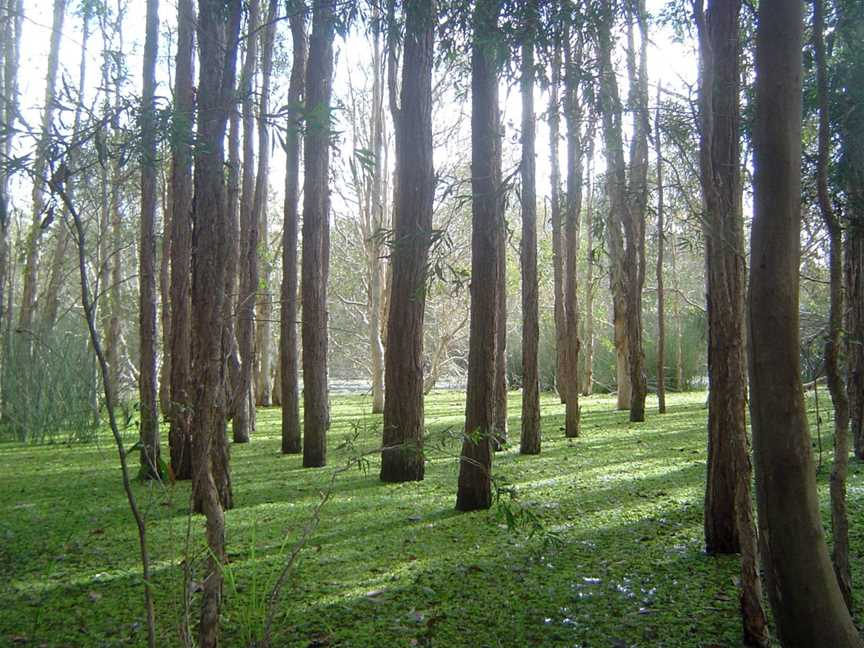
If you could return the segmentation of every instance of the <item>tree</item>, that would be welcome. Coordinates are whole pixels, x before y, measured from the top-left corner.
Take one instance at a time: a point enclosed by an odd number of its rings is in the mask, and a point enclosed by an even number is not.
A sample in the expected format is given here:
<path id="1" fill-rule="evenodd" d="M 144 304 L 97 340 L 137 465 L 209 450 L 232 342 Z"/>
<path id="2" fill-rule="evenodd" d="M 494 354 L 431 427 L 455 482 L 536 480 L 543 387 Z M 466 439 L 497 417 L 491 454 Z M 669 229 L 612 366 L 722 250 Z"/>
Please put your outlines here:
<path id="1" fill-rule="evenodd" d="M 141 165 L 141 205 L 139 271 L 139 315 L 140 361 L 139 372 L 141 462 L 142 474 L 150 478 L 157 478 L 161 475 L 160 462 L 160 444 L 157 381 L 157 352 L 156 243 L 155 225 L 156 207 L 156 163 L 157 147 L 155 117 L 155 72 L 159 33 L 158 0 L 147 0 L 144 54 L 141 129 L 142 144 Z"/>
<path id="2" fill-rule="evenodd" d="M 471 169 L 472 197 L 471 306 L 465 432 L 460 461 L 456 509 L 462 511 L 490 508 L 492 500 L 491 483 L 492 442 L 495 428 L 495 370 L 498 318 L 498 265 L 500 261 L 499 229 L 503 227 L 503 203 L 501 193 L 501 150 L 499 122 L 497 58 L 495 51 L 499 6 L 498 0 L 477 0 L 472 15 L 471 75 L 472 103 L 471 124 L 472 158 Z"/>
<path id="3" fill-rule="evenodd" d="M 5 4 L 0 4 L 6 16 L 16 16 L 4 21 L 0 40 L 4 45 L 0 48 L 2 84 L 3 99 L 0 103 L 0 120 L 10 128 L 14 128 L 17 120 L 19 99 L 18 92 L 18 72 L 22 26 L 24 17 L 23 0 L 7 0 Z M 5 292 L 10 243 L 9 236 L 11 220 L 8 189 L 9 177 L 5 171 L 0 171 L 0 330 L 9 313 L 5 312 L 7 296 Z M 2 154 L 8 159 L 12 151 L 13 137 L 4 137 L 2 143 Z"/>
<path id="4" fill-rule="evenodd" d="M 813 40 L 817 79 L 818 125 L 817 196 L 821 216 L 829 233 L 829 265 L 830 287 L 829 327 L 824 350 L 826 378 L 834 407 L 834 458 L 830 481 L 832 532 L 832 561 L 840 589 L 851 614 L 853 610 L 850 563 L 849 559 L 849 532 L 846 508 L 846 482 L 848 467 L 849 402 L 839 360 L 843 352 L 842 337 L 844 307 L 843 284 L 842 225 L 834 211 L 829 192 L 828 169 L 830 154 L 830 121 L 827 66 L 824 38 L 825 9 L 823 0 L 813 0 Z"/>
<path id="5" fill-rule="evenodd" d="M 241 9 L 240 0 L 199 0 L 198 33 L 200 68 L 198 90 L 198 145 L 195 151 L 195 182 L 192 302 L 194 392 L 192 422 L 196 466 L 193 487 L 196 503 L 205 516 L 208 553 L 208 573 L 203 585 L 198 641 L 201 648 L 214 648 L 218 645 L 224 562 L 226 558 L 224 509 L 231 505 L 224 399 L 223 308 L 225 281 L 224 257 L 226 252 L 226 205 L 224 172 L 224 138 L 235 90 L 236 61 Z"/>
<path id="6" fill-rule="evenodd" d="M 283 238 L 283 274 L 281 288 L 280 327 L 280 346 L 282 429 L 282 452 L 292 454 L 301 452 L 301 431 L 300 427 L 296 317 L 297 311 L 298 276 L 297 277 L 299 175 L 302 117 L 307 51 L 305 1 L 300 0 L 289 5 L 289 19 L 292 37 L 293 58 L 288 91 L 288 111 L 285 138 L 286 166 Z"/>
<path id="7" fill-rule="evenodd" d="M 750 395 L 761 547 L 768 594 L 781 643 L 790 648 L 828 645 L 843 648 L 864 646 L 845 605 L 828 554 L 820 518 L 808 424 L 800 379 L 799 352 L 800 172 L 801 144 L 802 4 L 765 0 L 760 3 L 756 36 L 756 118 L 754 126 L 754 217 L 751 241 L 750 289 L 748 302 Z"/>
<path id="8" fill-rule="evenodd" d="M 563 238 L 564 254 L 563 283 L 564 288 L 565 334 L 564 338 L 566 378 L 564 383 L 565 403 L 565 436 L 569 438 L 578 437 L 580 424 L 579 395 L 579 323 L 577 261 L 579 244 L 580 216 L 582 205 L 582 165 L 583 159 L 582 122 L 582 105 L 579 95 L 579 68 L 581 64 L 583 44 L 579 35 L 571 34 L 570 23 L 576 16 L 569 12 L 565 19 L 568 23 L 564 31 L 565 74 L 564 83 L 565 88 L 564 109 L 566 126 L 567 156 L 565 219 Z"/>
<path id="9" fill-rule="evenodd" d="M 657 90 L 657 103 L 655 112 L 654 139 L 656 159 L 657 217 L 657 256 L 656 267 L 658 331 L 657 336 L 657 379 L 658 413 L 662 414 L 666 413 L 666 403 L 665 394 L 666 390 L 665 369 L 665 299 L 663 278 L 665 233 L 664 214 L 665 205 L 664 200 L 663 167 L 661 132 L 660 128 L 662 87 L 658 81 Z"/>
<path id="10" fill-rule="evenodd" d="M 580 384 L 582 396 L 590 396 L 593 391 L 593 375 L 594 319 L 594 299 L 595 295 L 594 276 L 595 257 L 594 242 L 594 199 L 595 181 L 593 168 L 595 125 L 593 121 L 588 130 L 587 138 L 589 142 L 587 155 L 586 190 L 586 243 L 587 251 L 585 283 L 585 311 L 586 315 L 584 325 L 584 368 Z"/>
<path id="11" fill-rule="evenodd" d="M 700 177 L 703 192 L 708 324 L 708 368 L 709 380 L 708 451 L 704 522 L 706 549 L 709 553 L 741 553 L 741 605 L 745 642 L 751 645 L 768 645 L 767 625 L 762 608 L 751 503 L 751 471 L 745 417 L 744 270 L 740 151 L 739 66 L 740 53 L 739 30 L 740 0 L 711 0 L 706 11 L 700 1 L 694 5 L 700 48 Z"/>
<path id="12" fill-rule="evenodd" d="M 265 249 L 269 246 L 269 224 L 267 204 L 269 184 L 270 142 L 268 124 L 270 108 L 271 80 L 273 65 L 273 54 L 278 16 L 278 0 L 269 0 L 269 7 L 260 33 L 261 43 L 261 84 L 258 115 L 258 164 L 255 180 L 253 211 L 258 224 L 258 236 Z M 272 268 L 267 254 L 263 259 L 259 259 L 262 263 L 260 282 L 264 290 L 258 297 L 255 341 L 256 375 L 255 403 L 262 406 L 270 406 L 272 401 L 271 350 L 272 325 L 272 295 L 270 288 Z"/>
<path id="13" fill-rule="evenodd" d="M 176 479 L 192 479 L 192 443 L 190 423 L 191 405 L 191 319 L 190 300 L 192 260 L 192 128 L 194 117 L 194 45 L 195 11 L 192 0 L 178 0 L 178 37 L 174 81 L 174 104 L 171 146 L 171 200 L 171 323 L 170 352 L 171 360 L 170 389 L 172 408 L 170 418 L 169 441 L 172 471 Z"/>
<path id="14" fill-rule="evenodd" d="M 240 374 L 235 393 L 233 428 L 234 443 L 247 443 L 255 428 L 256 416 L 253 393 L 255 345 L 255 304 L 259 284 L 258 263 L 259 224 L 255 208 L 255 164 L 253 95 L 260 25 L 260 0 L 250 0 L 246 24 L 245 51 L 239 86 L 242 109 L 242 130 L 243 146 L 242 181 L 240 211 L 240 247 L 237 339 L 240 358 Z"/>
<path id="15" fill-rule="evenodd" d="M 864 117 L 859 109 L 864 91 L 864 61 L 859 54 L 861 40 L 864 35 L 864 6 L 856 0 L 848 0 L 835 3 L 837 14 L 834 44 L 834 58 L 832 85 L 841 91 L 835 93 L 839 100 L 833 112 L 837 121 L 837 129 L 840 136 L 839 183 L 845 196 L 845 214 L 848 221 L 844 253 L 845 259 L 845 280 L 848 303 L 845 329 L 848 338 L 847 353 L 848 396 L 850 407 L 850 421 L 855 453 L 859 460 L 864 460 L 864 148 L 860 144 L 864 135 Z"/>
<path id="16" fill-rule="evenodd" d="M 612 63 L 612 50 L 614 46 L 610 29 L 615 18 L 608 6 L 598 21 L 599 99 L 607 168 L 606 181 L 609 206 L 606 230 L 610 285 L 612 291 L 614 342 L 616 352 L 617 406 L 618 410 L 631 408 L 632 396 L 627 287 L 628 281 L 622 225 L 629 217 L 623 212 L 629 209 L 626 198 L 627 189 L 626 166 L 623 151 L 622 120 L 622 110 L 615 70 Z"/>
<path id="17" fill-rule="evenodd" d="M 626 190 L 626 208 L 619 213 L 624 217 L 621 222 L 625 240 L 624 265 L 626 276 L 627 316 L 626 320 L 631 389 L 630 420 L 636 422 L 644 421 L 647 383 L 644 367 L 645 362 L 642 338 L 642 294 L 646 270 L 645 253 L 645 234 L 648 192 L 647 182 L 649 121 L 648 100 L 647 50 L 648 40 L 647 17 L 644 0 L 631 0 L 627 5 L 628 31 L 627 64 L 630 83 L 628 103 L 632 106 L 633 132 L 630 143 L 629 175 Z M 633 21 L 638 24 L 640 40 L 638 68 L 633 33 Z"/>
<path id="18" fill-rule="evenodd" d="M 329 272 L 329 215 L 330 207 L 329 186 L 330 109 L 332 86 L 334 24 L 334 8 L 331 0 L 315 0 L 313 4 L 312 25 L 307 66 L 305 96 L 306 128 L 304 140 L 304 195 L 302 241 L 302 326 L 304 397 L 303 467 L 319 467 L 326 465 L 326 434 L 330 421 L 327 375 L 328 324 L 327 307 L 327 280 Z"/>
<path id="19" fill-rule="evenodd" d="M 25 262 L 21 302 L 17 327 L 26 332 L 32 331 L 37 297 L 40 243 L 43 232 L 51 221 L 51 215 L 46 213 L 46 205 L 44 193 L 44 180 L 48 166 L 49 146 L 56 105 L 56 82 L 59 65 L 60 46 L 66 9 L 66 0 L 53 0 L 53 17 L 47 68 L 45 98 L 42 115 L 41 131 L 33 164 L 34 178 L 32 193 L 32 220 L 25 244 Z"/>
<path id="20" fill-rule="evenodd" d="M 534 94 L 535 76 L 534 41 L 537 37 L 538 5 L 532 0 L 525 8 L 525 33 L 522 45 L 521 89 L 522 103 L 522 155 L 520 168 L 522 185 L 521 202 L 522 235 L 521 244 L 522 296 L 522 366 L 523 376 L 520 454 L 539 454 L 541 445 L 538 354 L 539 342 L 539 312 L 537 254 L 535 128 Z"/>
<path id="21" fill-rule="evenodd" d="M 400 188 L 394 208 L 394 228 L 391 259 L 391 287 L 385 355 L 385 386 L 381 480 L 387 482 L 422 481 L 424 474 L 423 442 L 424 438 L 423 343 L 428 256 L 432 238 L 432 224 L 435 177 L 433 164 L 432 113 L 432 75 L 436 3 L 422 0 L 413 0 L 405 5 L 405 29 L 400 100 L 396 120 L 397 184 Z"/>
<path id="22" fill-rule="evenodd" d="M 553 269 L 553 290 L 556 349 L 556 384 L 561 402 L 566 403 L 566 382 L 567 372 L 565 346 L 566 328 L 566 318 L 564 296 L 563 226 L 561 214 L 561 197 L 560 192 L 561 182 L 559 149 L 560 131 L 560 101 L 559 97 L 561 62 L 561 35 L 560 28 L 556 28 L 553 37 L 553 45 L 549 99 L 550 177 L 550 215 L 552 231 Z"/>

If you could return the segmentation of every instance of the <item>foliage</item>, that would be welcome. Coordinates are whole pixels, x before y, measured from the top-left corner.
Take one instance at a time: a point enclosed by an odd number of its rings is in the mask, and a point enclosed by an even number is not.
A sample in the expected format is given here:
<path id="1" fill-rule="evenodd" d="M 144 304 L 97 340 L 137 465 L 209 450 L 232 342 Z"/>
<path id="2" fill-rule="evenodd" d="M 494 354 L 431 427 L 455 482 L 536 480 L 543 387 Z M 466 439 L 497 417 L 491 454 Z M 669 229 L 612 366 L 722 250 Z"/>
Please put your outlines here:
<path id="1" fill-rule="evenodd" d="M 98 429 L 99 419 L 97 408 L 98 377 L 93 352 L 86 337 L 79 327 L 62 324 L 50 332 L 42 334 L 18 330 L 15 334 L 6 336 L 2 367 L 3 405 L 0 420 L 0 440 L 32 443 L 83 442 L 93 441 Z"/>

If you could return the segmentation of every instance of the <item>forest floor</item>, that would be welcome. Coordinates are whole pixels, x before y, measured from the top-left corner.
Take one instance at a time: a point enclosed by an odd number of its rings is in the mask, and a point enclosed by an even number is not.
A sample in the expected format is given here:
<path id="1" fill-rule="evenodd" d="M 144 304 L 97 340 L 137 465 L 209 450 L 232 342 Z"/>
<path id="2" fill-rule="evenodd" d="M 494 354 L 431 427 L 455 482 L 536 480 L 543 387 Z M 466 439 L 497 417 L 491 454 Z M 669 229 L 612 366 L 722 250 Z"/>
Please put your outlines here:
<path id="1" fill-rule="evenodd" d="M 392 647 L 404 646 L 477 647 L 730 647 L 740 645 L 736 590 L 737 558 L 706 556 L 702 549 L 702 513 L 705 472 L 705 393 L 671 395 L 668 414 L 656 416 L 656 400 L 649 398 L 647 423 L 631 425 L 608 396 L 583 399 L 582 436 L 574 441 L 563 437 L 563 407 L 550 395 L 543 395 L 543 451 L 539 457 L 518 455 L 520 395 L 510 394 L 512 447 L 495 455 L 493 473 L 501 489 L 501 503 L 488 512 L 461 514 L 454 511 L 459 428 L 464 405 L 463 393 L 437 391 L 426 400 L 427 423 L 435 441 L 423 483 L 384 485 L 378 479 L 378 456 L 356 457 L 379 444 L 380 417 L 369 414 L 369 398 L 355 396 L 334 398 L 327 469 L 302 470 L 299 457 L 279 455 L 279 409 L 259 411 L 258 431 L 249 445 L 232 447 L 232 477 L 236 507 L 227 514 L 229 553 L 223 622 L 223 646 L 251 646 L 260 632 L 268 590 L 337 470 L 353 465 L 334 479 L 331 497 L 284 590 L 275 621 L 275 646 Z M 136 533 L 121 486 L 116 452 L 107 437 L 99 443 L 75 446 L 0 444 L 0 645 L 55 646 L 145 645 L 145 631 Z M 160 646 L 178 646 L 183 614 L 184 556 L 191 555 L 193 568 L 199 575 L 204 556 L 202 517 L 188 517 L 189 483 L 163 486 L 137 483 L 135 489 L 148 515 Z M 857 619 L 864 610 L 864 465 L 851 462 L 848 494 Z M 823 508 L 827 512 L 827 480 L 830 469 L 830 423 L 822 405 L 823 466 L 819 477 Z M 516 487 L 515 501 L 504 489 Z"/>

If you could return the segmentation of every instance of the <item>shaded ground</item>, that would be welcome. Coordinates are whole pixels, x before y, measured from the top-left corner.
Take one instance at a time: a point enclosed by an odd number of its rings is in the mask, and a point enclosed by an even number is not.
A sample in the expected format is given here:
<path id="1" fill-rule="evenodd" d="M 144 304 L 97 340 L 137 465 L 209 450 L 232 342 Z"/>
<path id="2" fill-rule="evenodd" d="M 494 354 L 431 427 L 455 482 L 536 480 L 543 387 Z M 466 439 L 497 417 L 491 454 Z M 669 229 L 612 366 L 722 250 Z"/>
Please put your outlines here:
<path id="1" fill-rule="evenodd" d="M 276 646 L 434 646 L 507 647 L 740 646 L 736 591 L 737 559 L 705 557 L 700 548 L 705 467 L 705 394 L 671 395 L 669 414 L 659 417 L 650 398 L 647 423 L 632 425 L 607 396 L 583 399 L 583 437 L 572 442 L 563 439 L 563 407 L 545 395 L 543 455 L 520 458 L 517 446 L 495 456 L 495 480 L 517 487 L 518 503 L 508 507 L 536 515 L 543 528 L 531 538 L 527 529 L 509 529 L 502 509 L 465 515 L 454 513 L 457 442 L 447 440 L 460 426 L 464 395 L 438 391 L 427 400 L 427 421 L 436 443 L 424 483 L 393 486 L 379 483 L 377 457 L 371 456 L 365 473 L 358 466 L 337 477 L 335 492 L 283 595 L 277 620 Z M 0 645 L 65 646 L 143 645 L 145 641 L 135 532 L 121 488 L 116 452 L 107 440 L 95 445 L 39 447 L 5 444 L 0 449 Z M 279 456 L 279 410 L 260 411 L 258 431 L 250 444 L 231 449 L 236 508 L 227 514 L 230 558 L 223 625 L 225 647 L 250 645 L 260 628 L 264 596 L 334 471 L 379 442 L 380 417 L 370 415 L 368 398 L 342 395 L 334 400 L 328 469 L 303 470 L 298 457 Z M 189 484 L 164 487 L 136 485 L 150 518 L 160 645 L 179 646 L 188 522 Z M 864 601 L 864 469 L 853 461 L 850 473 L 849 507 L 858 618 Z M 191 518 L 189 549 L 196 572 L 204 559 L 202 517 Z M 826 508 L 830 422 L 822 421 L 825 464 L 819 479 Z M 520 396 L 511 393 L 511 438 L 518 438 Z"/>

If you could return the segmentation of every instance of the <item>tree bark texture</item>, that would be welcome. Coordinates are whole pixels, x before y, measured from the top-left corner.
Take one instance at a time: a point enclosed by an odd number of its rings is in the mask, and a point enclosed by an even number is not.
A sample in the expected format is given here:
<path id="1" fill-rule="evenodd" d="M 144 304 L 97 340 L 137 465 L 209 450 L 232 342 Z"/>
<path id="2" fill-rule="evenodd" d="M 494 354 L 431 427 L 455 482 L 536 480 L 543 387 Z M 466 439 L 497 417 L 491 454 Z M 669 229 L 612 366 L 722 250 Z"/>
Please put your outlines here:
<path id="1" fill-rule="evenodd" d="M 817 81 L 817 98 L 819 110 L 817 174 L 817 194 L 820 211 L 829 233 L 829 265 L 830 287 L 829 327 L 824 350 L 826 379 L 834 408 L 834 457 L 830 481 L 831 518 L 832 522 L 832 560 L 836 577 L 848 609 L 853 612 L 851 568 L 849 558 L 849 526 L 846 505 L 846 486 L 848 467 L 849 402 L 839 360 L 844 351 L 842 342 L 844 309 L 842 251 L 842 227 L 831 202 L 828 184 L 828 167 L 830 159 L 830 131 L 827 64 L 824 39 L 825 21 L 824 0 L 813 0 L 813 36 Z"/>
<path id="2" fill-rule="evenodd" d="M 329 178 L 330 118 L 333 68 L 334 9 L 332 0 L 314 0 L 312 26 L 306 77 L 306 128 L 304 142 L 304 197 L 302 239 L 302 326 L 304 397 L 303 467 L 319 467 L 326 465 L 326 435 L 330 422 L 327 364 L 328 335 L 327 282 L 329 271 L 329 213 L 330 209 Z"/>
<path id="3" fill-rule="evenodd" d="M 170 347 L 171 363 L 170 388 L 172 407 L 169 432 L 170 465 L 176 480 L 191 480 L 193 471 L 191 425 L 191 298 L 193 189 L 192 180 L 192 126 L 194 119 L 194 50 L 195 10 L 192 0 L 178 0 L 178 40 L 175 67 L 173 129 L 171 144 L 172 157 L 171 168 L 172 204 L 171 239 L 171 326 Z"/>
<path id="4" fill-rule="evenodd" d="M 633 133 L 630 143 L 629 175 L 625 199 L 627 208 L 621 212 L 625 217 L 622 223 L 625 241 L 624 268 L 626 272 L 627 315 L 626 319 L 631 390 L 630 420 L 634 422 L 644 421 L 647 390 L 647 382 L 642 334 L 642 293 L 644 285 L 646 265 L 645 256 L 645 236 L 648 192 L 647 181 L 650 120 L 648 107 L 647 50 L 648 39 L 647 18 L 644 0 L 629 0 L 628 65 L 630 81 L 629 103 L 633 112 Z M 640 36 L 638 67 L 636 60 L 636 49 L 632 33 L 634 20 L 638 25 Z"/>
<path id="5" fill-rule="evenodd" d="M 33 174 L 34 180 L 31 198 L 32 204 L 32 223 L 26 236 L 24 255 L 25 261 L 21 302 L 18 321 L 18 328 L 30 332 L 33 328 L 37 296 L 40 246 L 43 230 L 42 222 L 46 222 L 44 188 L 44 180 L 48 167 L 49 146 L 56 104 L 56 82 L 59 65 L 60 46 L 66 9 L 66 0 L 53 0 L 53 16 L 46 76 L 45 99 L 43 109 L 40 136 L 33 164 Z"/>
<path id="6" fill-rule="evenodd" d="M 424 439 L 423 344 L 428 254 L 431 243 L 435 178 L 433 164 L 432 107 L 432 75 L 436 3 L 425 0 L 412 0 L 405 5 L 405 32 L 400 103 L 396 119 L 397 183 L 401 188 L 394 206 L 394 237 L 391 256 L 392 277 L 385 354 L 385 386 L 381 480 L 387 482 L 422 481 L 424 473 L 423 443 Z"/>
<path id="7" fill-rule="evenodd" d="M 656 374 L 658 405 L 658 413 L 662 414 L 666 413 L 666 390 L 665 341 L 666 335 L 664 277 L 664 252 L 665 242 L 663 165 L 661 131 L 661 112 L 662 86 L 658 81 L 657 92 L 657 101 L 654 125 L 654 137 L 656 160 L 657 216 L 657 257 L 656 268 L 658 332 L 657 337 L 657 365 Z"/>
<path id="8" fill-rule="evenodd" d="M 274 45 L 278 20 L 279 4 L 277 0 L 269 0 L 268 10 L 261 29 L 261 86 L 258 117 L 258 164 L 255 183 L 253 211 L 258 222 L 258 231 L 261 245 L 265 250 L 270 246 L 268 208 L 270 141 L 268 123 L 270 108 L 270 94 Z M 272 363 L 271 359 L 272 335 L 272 262 L 266 253 L 263 258 L 259 258 L 262 292 L 258 295 L 255 339 L 256 375 L 255 404 L 268 408 L 272 403 Z"/>
<path id="9" fill-rule="evenodd" d="M 523 374 L 520 454 L 539 454 L 541 449 L 539 378 L 539 291 L 537 262 L 536 163 L 536 138 L 534 98 L 535 74 L 534 40 L 536 36 L 538 15 L 536 1 L 530 1 L 526 9 L 526 37 L 522 45 L 521 91 L 522 105 L 521 214 L 522 227 L 521 250 L 522 294 L 522 368 Z"/>
<path id="10" fill-rule="evenodd" d="M 256 415 L 254 404 L 255 310 L 259 282 L 258 263 L 259 224 L 255 209 L 255 130 L 253 106 L 254 81 L 256 68 L 260 22 L 260 0 L 250 0 L 246 25 L 245 50 L 239 86 L 242 109 L 242 129 L 243 149 L 240 214 L 240 233 L 239 288 L 237 310 L 237 337 L 240 360 L 240 375 L 235 395 L 233 429 L 233 439 L 235 443 L 247 443 L 255 429 Z"/>
<path id="11" fill-rule="evenodd" d="M 579 90 L 578 68 L 581 64 L 581 44 L 571 43 L 569 32 L 565 29 L 565 85 L 564 108 L 567 133 L 567 183 L 565 207 L 565 220 L 563 241 L 564 249 L 564 270 L 563 274 L 564 288 L 565 332 L 564 342 L 565 352 L 565 437 L 576 438 L 580 432 L 579 379 L 578 373 L 580 340 L 579 335 L 579 324 L 577 264 L 579 241 L 580 217 L 582 202 L 582 108 L 578 94 Z"/>
<path id="12" fill-rule="evenodd" d="M 472 240 L 471 303 L 465 433 L 461 454 L 456 509 L 466 511 L 489 508 L 492 502 L 491 465 L 495 418 L 495 368 L 498 319 L 498 267 L 500 252 L 499 229 L 503 227 L 503 203 L 501 195 L 501 146 L 499 130 L 498 81 L 496 56 L 492 44 L 496 40 L 499 8 L 497 0 L 478 0 L 473 11 L 472 70 L 472 114 L 471 118 L 472 158 Z"/>
<path id="13" fill-rule="evenodd" d="M 561 179 L 559 149 L 560 131 L 560 102 L 561 40 L 559 35 L 555 40 L 552 57 L 549 109 L 550 157 L 550 212 L 552 233 L 554 315 L 556 348 L 556 386 L 561 402 L 566 403 L 566 318 L 564 294 L 563 226 L 561 204 Z"/>
<path id="14" fill-rule="evenodd" d="M 617 409 L 630 409 L 632 398 L 630 359 L 628 284 L 628 271 L 626 266 L 624 238 L 621 226 L 630 217 L 625 213 L 629 208 L 626 198 L 627 189 L 626 168 L 623 151 L 622 120 L 622 109 L 617 81 L 612 61 L 613 42 L 611 32 L 613 18 L 608 7 L 598 25 L 599 84 L 600 106 L 607 167 L 607 189 L 609 208 L 606 231 L 609 262 L 610 283 L 613 305 L 613 335 L 616 357 Z"/>
<path id="15" fill-rule="evenodd" d="M 286 163 L 282 266 L 283 272 L 281 288 L 280 323 L 280 346 L 282 429 L 282 452 L 288 454 L 299 454 L 302 449 L 301 431 L 299 413 L 299 386 L 296 319 L 297 315 L 298 283 L 299 174 L 301 147 L 302 110 L 307 52 L 305 2 L 297 2 L 290 7 L 289 20 L 291 30 L 293 58 L 288 93 L 288 122 L 285 139 Z"/>
<path id="16" fill-rule="evenodd" d="M 239 33 L 241 8 L 239 0 L 199 0 L 198 35 L 201 66 L 198 89 L 198 143 L 195 159 L 195 190 L 193 252 L 194 256 L 192 294 L 194 375 L 193 420 L 196 467 L 193 488 L 196 500 L 206 519 L 206 536 L 208 548 L 208 574 L 203 583 L 198 640 L 200 648 L 216 648 L 219 643 L 219 625 L 223 580 L 223 565 L 226 558 L 224 508 L 231 507 L 224 395 L 223 307 L 225 283 L 224 259 L 227 249 L 225 238 L 227 231 L 224 168 L 224 136 L 234 97 L 237 43 Z"/>
<path id="17" fill-rule="evenodd" d="M 760 2 L 756 38 L 756 118 L 754 132 L 754 218 L 751 242 L 750 290 L 748 303 L 750 391 L 761 548 L 768 594 L 781 643 L 787 648 L 823 645 L 841 648 L 864 646 L 845 605 L 831 565 L 820 518 L 811 445 L 800 378 L 799 353 L 800 173 L 801 146 L 802 4 L 765 0 Z"/>
<path id="18" fill-rule="evenodd" d="M 155 71 L 158 48 L 159 29 L 158 0 L 147 0 L 143 68 L 142 115 L 141 119 L 142 145 L 140 174 L 141 194 L 139 273 L 139 390 L 140 412 L 139 434 L 141 443 L 140 460 L 141 474 L 147 478 L 160 479 L 160 442 L 157 379 L 157 345 L 156 238 L 155 226 L 157 190 L 156 161 L 157 151 L 155 115 Z"/>

